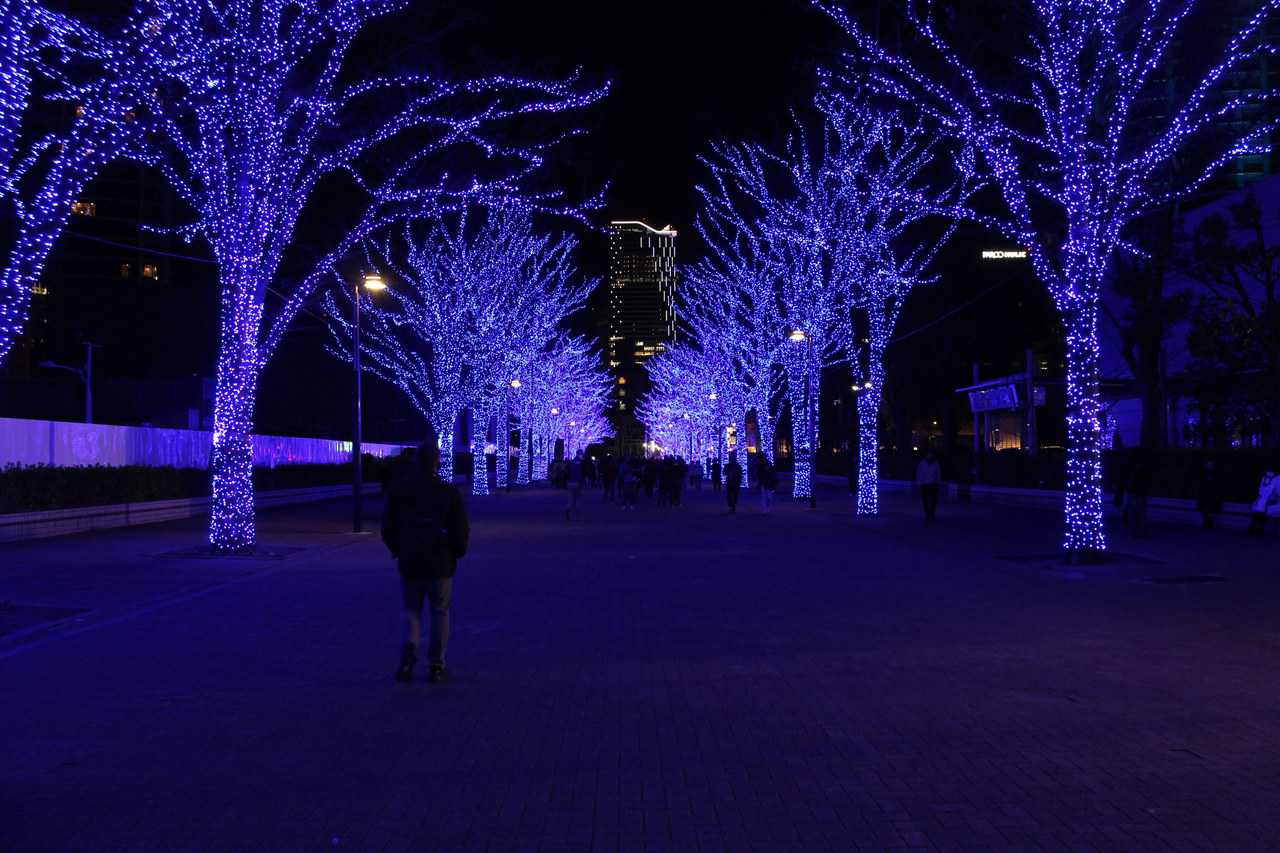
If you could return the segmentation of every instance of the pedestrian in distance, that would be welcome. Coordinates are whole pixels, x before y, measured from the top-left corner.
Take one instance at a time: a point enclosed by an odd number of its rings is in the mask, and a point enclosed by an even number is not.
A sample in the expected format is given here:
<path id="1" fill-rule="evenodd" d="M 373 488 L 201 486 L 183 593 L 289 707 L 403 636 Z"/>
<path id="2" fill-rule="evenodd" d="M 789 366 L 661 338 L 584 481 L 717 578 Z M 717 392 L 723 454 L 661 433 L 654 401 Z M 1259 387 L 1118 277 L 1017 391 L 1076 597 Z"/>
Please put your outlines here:
<path id="1" fill-rule="evenodd" d="M 926 521 L 935 521 L 940 486 L 942 479 L 941 467 L 934 452 L 930 449 L 918 464 L 916 472 L 916 479 L 920 494 Z"/>
<path id="2" fill-rule="evenodd" d="M 743 471 L 737 460 L 737 454 L 735 450 L 729 454 L 729 460 L 724 469 L 727 501 L 730 513 L 735 513 L 740 490 Z"/>
<path id="3" fill-rule="evenodd" d="M 400 577 L 406 636 L 395 678 L 400 682 L 409 682 L 419 653 L 424 605 L 430 605 L 430 630 L 427 654 L 430 669 L 429 682 L 441 682 L 447 679 L 446 659 L 454 581 L 458 561 L 466 555 L 469 541 L 469 524 L 461 495 L 455 486 L 442 480 L 439 475 L 440 451 L 432 435 L 419 446 L 415 468 L 397 480 L 388 493 L 381 525 L 381 537 L 397 564 Z"/>
<path id="4" fill-rule="evenodd" d="M 603 501 L 610 502 L 615 500 L 617 482 L 619 473 L 618 463 L 609 455 L 600 462 L 600 472 L 603 485 Z"/>
<path id="5" fill-rule="evenodd" d="M 566 473 L 567 485 L 567 501 L 565 513 L 566 521 L 571 520 L 574 514 L 579 512 L 579 507 L 583 491 L 586 485 L 587 468 L 584 462 L 583 455 L 580 450 L 571 462 L 567 464 Z"/>
<path id="6" fill-rule="evenodd" d="M 1212 529 L 1215 525 L 1215 516 L 1222 511 L 1223 501 L 1221 484 L 1216 471 L 1216 466 L 1214 460 L 1206 460 L 1202 465 L 1199 473 L 1197 485 L 1197 509 L 1201 515 L 1203 529 Z"/>
<path id="7" fill-rule="evenodd" d="M 1259 486 L 1258 495 L 1251 508 L 1252 513 L 1248 531 L 1249 535 L 1262 536 L 1265 531 L 1265 526 L 1269 516 L 1280 517 L 1280 479 L 1273 470 L 1268 470 L 1264 474 Z"/>
<path id="8" fill-rule="evenodd" d="M 721 491 L 722 476 L 722 470 L 720 460 L 717 456 L 711 463 L 711 479 L 713 492 L 718 493 Z"/>
<path id="9" fill-rule="evenodd" d="M 700 460 L 695 460 L 690 469 L 690 484 L 697 492 L 701 493 L 702 484 L 704 473 L 704 468 Z"/>
<path id="10" fill-rule="evenodd" d="M 778 483 L 778 479 L 776 470 L 768 459 L 761 452 L 758 470 L 758 480 L 760 492 L 762 514 L 769 514 Z"/>

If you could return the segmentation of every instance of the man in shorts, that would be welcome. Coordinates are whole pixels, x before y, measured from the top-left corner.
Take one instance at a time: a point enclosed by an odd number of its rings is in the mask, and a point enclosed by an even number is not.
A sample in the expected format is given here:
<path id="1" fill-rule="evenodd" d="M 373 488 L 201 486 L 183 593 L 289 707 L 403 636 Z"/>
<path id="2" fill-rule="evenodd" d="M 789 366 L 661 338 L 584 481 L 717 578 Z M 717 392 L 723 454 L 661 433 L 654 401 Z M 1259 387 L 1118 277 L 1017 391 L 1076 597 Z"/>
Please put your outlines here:
<path id="1" fill-rule="evenodd" d="M 401 580 L 406 629 L 406 639 L 396 677 L 399 682 L 408 682 L 418 657 L 424 605 L 430 603 L 431 619 L 427 654 L 430 667 L 429 682 L 440 682 L 447 679 L 446 656 L 454 578 L 458 561 L 466 554 L 469 540 L 469 524 L 459 490 L 439 477 L 440 451 L 432 435 L 419 448 L 417 462 L 413 469 L 393 484 L 388 494 L 381 527 L 382 539 L 397 562 Z"/>

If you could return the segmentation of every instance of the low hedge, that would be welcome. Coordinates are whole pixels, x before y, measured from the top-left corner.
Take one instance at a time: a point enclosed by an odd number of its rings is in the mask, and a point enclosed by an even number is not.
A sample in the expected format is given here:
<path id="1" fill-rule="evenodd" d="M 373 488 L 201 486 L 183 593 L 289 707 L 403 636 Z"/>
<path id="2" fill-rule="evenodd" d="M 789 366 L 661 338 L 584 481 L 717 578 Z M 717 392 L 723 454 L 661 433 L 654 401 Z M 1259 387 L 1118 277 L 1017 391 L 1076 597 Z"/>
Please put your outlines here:
<path id="1" fill-rule="evenodd" d="M 1280 470 L 1280 448 L 1245 448 L 1222 450 L 1191 448 L 1168 448 L 1150 451 L 1120 449 L 1103 452 L 1104 487 L 1109 493 L 1126 480 L 1136 458 L 1144 455 L 1151 472 L 1150 494 L 1157 497 L 1192 499 L 1196 498 L 1203 462 L 1214 460 L 1223 499 L 1230 502 L 1251 502 L 1256 496 L 1261 475 L 1267 470 Z M 1059 448 L 1047 448 L 1034 456 L 1015 449 L 985 453 L 979 466 L 975 466 L 972 452 L 965 447 L 950 452 L 938 451 L 945 480 L 972 482 L 976 468 L 978 482 L 990 486 L 1054 490 L 1062 490 L 1065 485 L 1065 453 Z M 904 455 L 882 450 L 880 457 L 880 477 L 888 479 L 913 480 L 920 453 Z M 820 459 L 819 472 L 845 476 L 848 472 L 848 455 L 826 453 Z"/>
<path id="2" fill-rule="evenodd" d="M 0 470 L 0 514 L 208 496 L 209 492 L 209 475 L 206 469 L 141 466 L 93 466 L 61 467 L 41 466 L 8 466 Z M 255 489 L 262 491 L 301 488 L 350 483 L 352 475 L 352 464 L 303 464 L 254 469 Z M 383 481 L 394 463 L 380 458 L 367 456 L 364 461 L 365 482 Z"/>

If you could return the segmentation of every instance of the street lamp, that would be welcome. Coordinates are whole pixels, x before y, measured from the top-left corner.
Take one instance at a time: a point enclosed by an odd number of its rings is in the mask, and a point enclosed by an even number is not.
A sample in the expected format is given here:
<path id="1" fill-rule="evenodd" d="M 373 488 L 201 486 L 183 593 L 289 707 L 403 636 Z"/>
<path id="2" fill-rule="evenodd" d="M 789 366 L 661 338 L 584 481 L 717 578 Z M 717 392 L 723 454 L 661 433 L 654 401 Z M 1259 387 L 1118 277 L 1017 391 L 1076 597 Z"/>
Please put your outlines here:
<path id="1" fill-rule="evenodd" d="M 361 325 L 361 287 L 372 293 L 384 290 L 388 287 L 378 272 L 371 272 L 364 275 L 361 281 L 353 285 L 353 302 L 354 306 L 353 327 L 353 363 L 355 374 L 355 386 L 353 410 L 353 428 L 354 436 L 352 444 L 353 472 L 353 532 L 358 533 L 362 532 L 362 494 L 363 490 L 362 461 L 362 390 L 360 329 Z"/>
<path id="2" fill-rule="evenodd" d="M 795 328 L 788 333 L 788 340 L 794 343 L 802 343 L 806 345 L 805 360 L 805 386 L 804 399 L 805 413 L 808 424 L 808 442 L 810 471 L 809 496 L 810 509 L 816 509 L 816 464 L 815 419 L 811 404 L 812 386 L 812 340 L 803 329 Z"/>
<path id="3" fill-rule="evenodd" d="M 40 361 L 39 366 L 45 368 L 66 370 L 77 375 L 83 383 L 85 388 L 85 408 L 84 423 L 93 424 L 92 376 L 93 372 L 93 350 L 101 347 L 97 343 L 85 342 L 86 355 L 85 364 L 79 368 L 64 365 L 51 361 Z"/>

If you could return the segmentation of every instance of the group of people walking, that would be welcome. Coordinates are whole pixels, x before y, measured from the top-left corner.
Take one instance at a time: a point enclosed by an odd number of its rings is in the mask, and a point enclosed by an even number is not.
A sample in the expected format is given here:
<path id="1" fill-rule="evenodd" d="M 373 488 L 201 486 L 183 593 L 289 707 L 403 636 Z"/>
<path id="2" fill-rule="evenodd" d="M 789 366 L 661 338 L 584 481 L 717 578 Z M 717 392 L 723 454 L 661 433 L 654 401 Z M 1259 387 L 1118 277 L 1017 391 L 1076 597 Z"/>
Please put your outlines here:
<path id="1" fill-rule="evenodd" d="M 581 453 L 554 466 L 551 475 L 552 484 L 567 491 L 565 514 L 568 521 L 579 515 L 583 493 L 599 487 L 604 502 L 616 504 L 623 510 L 635 509 L 641 500 L 654 501 L 659 508 L 679 508 L 689 490 L 701 492 L 707 482 L 714 493 L 724 492 L 728 511 L 736 514 L 744 479 L 744 469 L 738 461 L 736 452 L 731 452 L 724 466 L 717 458 L 690 463 L 682 456 L 604 458 L 597 460 Z M 769 514 L 778 483 L 778 475 L 772 463 L 761 454 L 752 454 L 746 485 L 759 493 L 762 513 Z"/>

